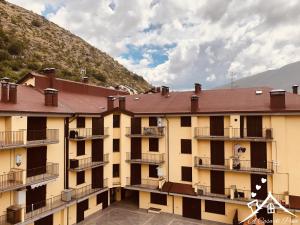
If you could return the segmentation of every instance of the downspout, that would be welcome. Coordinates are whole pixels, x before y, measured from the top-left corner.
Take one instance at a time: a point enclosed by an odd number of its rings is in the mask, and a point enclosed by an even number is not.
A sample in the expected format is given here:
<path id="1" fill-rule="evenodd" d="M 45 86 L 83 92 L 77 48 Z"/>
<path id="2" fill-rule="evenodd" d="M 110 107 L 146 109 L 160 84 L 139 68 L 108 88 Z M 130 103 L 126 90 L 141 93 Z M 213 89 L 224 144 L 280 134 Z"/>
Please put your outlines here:
<path id="1" fill-rule="evenodd" d="M 170 168 L 170 164 L 169 155 L 170 157 L 169 150 L 169 141 L 170 143 L 169 136 L 169 121 L 166 115 L 165 116 L 167 123 L 167 135 L 166 133 L 167 137 L 167 144 L 166 142 L 167 146 L 167 150 L 168 160 L 167 173 L 168 173 L 167 177 L 167 181 L 169 181 L 169 174 Z"/>
<path id="2" fill-rule="evenodd" d="M 64 153 L 65 161 L 64 167 L 65 173 L 65 189 L 68 189 L 69 187 L 69 176 L 68 172 L 69 158 L 69 141 L 68 137 L 69 131 L 69 118 L 65 118 L 64 135 L 64 143 L 65 149 Z"/>

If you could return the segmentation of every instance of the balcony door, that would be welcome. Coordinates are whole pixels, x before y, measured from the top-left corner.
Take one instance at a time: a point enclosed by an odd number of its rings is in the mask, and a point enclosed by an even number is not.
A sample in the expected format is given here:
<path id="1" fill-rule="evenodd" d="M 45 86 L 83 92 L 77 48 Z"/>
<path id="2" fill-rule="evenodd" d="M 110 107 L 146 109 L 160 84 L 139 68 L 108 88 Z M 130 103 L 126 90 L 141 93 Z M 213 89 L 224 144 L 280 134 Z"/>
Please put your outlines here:
<path id="1" fill-rule="evenodd" d="M 211 164 L 214 165 L 224 165 L 224 141 L 212 141 L 210 142 L 211 150 Z"/>
<path id="2" fill-rule="evenodd" d="M 28 213 L 38 209 L 46 206 L 46 185 L 42 185 L 44 186 L 37 187 L 33 189 L 32 190 L 30 186 L 27 187 L 26 194 L 26 213 Z"/>
<path id="3" fill-rule="evenodd" d="M 182 216 L 184 217 L 201 220 L 201 201 L 202 200 L 198 199 L 184 197 L 182 199 Z"/>
<path id="4" fill-rule="evenodd" d="M 247 136 L 250 137 L 262 137 L 262 116 L 247 116 Z"/>
<path id="5" fill-rule="evenodd" d="M 267 198 L 268 192 L 267 177 L 266 175 L 252 174 L 251 175 L 251 192 L 257 193 L 255 194 L 257 195 L 253 198 L 256 199 L 261 200 L 265 200 Z M 259 185 L 261 189 L 257 190 L 256 185 Z M 267 182 L 263 183 L 262 183 L 262 179 L 263 179 Z"/>
<path id="6" fill-rule="evenodd" d="M 220 194 L 224 194 L 225 184 L 225 182 L 224 171 L 210 171 L 211 189 L 211 193 Z"/>
<path id="7" fill-rule="evenodd" d="M 96 139 L 92 140 L 92 162 L 103 162 L 103 156 L 104 158 L 103 153 L 104 155 L 103 150 L 103 139 Z"/>
<path id="8" fill-rule="evenodd" d="M 102 117 L 99 118 L 95 117 L 96 118 L 92 118 L 92 135 L 104 135 L 104 118 Z"/>
<path id="9" fill-rule="evenodd" d="M 139 164 L 131 164 L 131 168 L 129 169 L 131 169 L 130 178 L 130 184 L 133 185 L 137 185 L 141 184 L 141 165 Z"/>
<path id="10" fill-rule="evenodd" d="M 131 159 L 141 159 L 141 138 L 131 138 Z"/>
<path id="11" fill-rule="evenodd" d="M 103 186 L 103 166 L 99 166 L 101 167 L 92 168 L 92 188 L 103 188 L 104 184 Z"/>
<path id="12" fill-rule="evenodd" d="M 28 117 L 27 120 L 27 139 L 28 141 L 41 140 L 45 140 L 46 138 L 47 119 L 46 117 Z"/>
<path id="13" fill-rule="evenodd" d="M 266 142 L 251 142 L 251 168 L 267 168 L 267 149 Z"/>
<path id="14" fill-rule="evenodd" d="M 47 146 L 43 146 L 39 147 L 27 148 L 27 177 L 30 177 L 42 174 L 45 174 L 47 169 Z"/>
<path id="15" fill-rule="evenodd" d="M 131 118 L 131 134 L 141 134 L 141 118 L 139 118 L 133 117 L 135 118 Z"/>
<path id="16" fill-rule="evenodd" d="M 224 136 L 224 117 L 222 116 L 211 116 L 210 119 L 210 136 Z"/>

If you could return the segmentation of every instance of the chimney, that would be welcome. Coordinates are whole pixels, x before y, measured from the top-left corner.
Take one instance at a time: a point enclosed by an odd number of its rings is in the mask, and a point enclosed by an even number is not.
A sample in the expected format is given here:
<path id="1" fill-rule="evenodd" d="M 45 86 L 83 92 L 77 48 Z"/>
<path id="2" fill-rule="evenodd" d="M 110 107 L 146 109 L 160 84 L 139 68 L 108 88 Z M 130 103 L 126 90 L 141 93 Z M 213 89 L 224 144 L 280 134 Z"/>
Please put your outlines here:
<path id="1" fill-rule="evenodd" d="M 272 90 L 270 93 L 270 103 L 271 109 L 284 109 L 285 107 L 285 97 L 286 91 L 284 90 L 280 90 L 280 89 L 278 90 Z"/>
<path id="2" fill-rule="evenodd" d="M 126 110 L 126 97 L 124 96 L 120 96 L 119 99 L 119 109 L 122 110 Z"/>
<path id="3" fill-rule="evenodd" d="M 197 95 L 193 95 L 191 98 L 191 112 L 197 112 L 198 111 L 199 101 L 199 97 Z"/>
<path id="4" fill-rule="evenodd" d="M 114 107 L 114 97 L 112 96 L 108 96 L 107 99 L 107 110 L 109 111 L 113 109 Z"/>
<path id="5" fill-rule="evenodd" d="M 49 80 L 49 88 L 54 88 L 55 86 L 55 68 L 46 68 L 41 71 L 46 75 L 47 75 L 47 76 Z"/>
<path id="6" fill-rule="evenodd" d="M 17 87 L 18 85 L 14 83 L 10 83 L 9 86 L 9 102 L 15 104 L 17 103 Z"/>
<path id="7" fill-rule="evenodd" d="M 87 76 L 84 76 L 82 79 L 82 83 L 83 83 L 87 84 L 89 80 Z"/>
<path id="8" fill-rule="evenodd" d="M 296 85 L 294 85 L 292 86 L 293 92 L 293 94 L 298 94 L 298 87 L 300 86 Z"/>
<path id="9" fill-rule="evenodd" d="M 197 83 L 195 83 L 195 94 L 200 94 L 200 93 L 202 89 L 202 88 L 201 84 Z"/>
<path id="10" fill-rule="evenodd" d="M 162 86 L 162 96 L 167 96 L 169 93 L 169 87 L 165 86 Z"/>
<path id="11" fill-rule="evenodd" d="M 7 80 L 2 79 L 1 82 L 1 102 L 4 102 L 5 103 L 9 101 L 9 82 L 8 84 Z"/>
<path id="12" fill-rule="evenodd" d="M 50 88 L 48 88 L 44 90 L 45 100 L 45 106 L 53 106 L 57 107 L 58 105 L 58 91 L 56 89 Z"/>

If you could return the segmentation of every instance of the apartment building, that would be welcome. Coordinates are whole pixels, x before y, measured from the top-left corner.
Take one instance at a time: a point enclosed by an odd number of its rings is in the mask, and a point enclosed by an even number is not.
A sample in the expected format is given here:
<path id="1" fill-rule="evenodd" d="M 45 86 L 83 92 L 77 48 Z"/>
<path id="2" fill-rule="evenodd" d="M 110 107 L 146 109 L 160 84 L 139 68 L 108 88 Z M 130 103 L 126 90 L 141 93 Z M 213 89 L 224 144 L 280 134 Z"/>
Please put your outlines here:
<path id="1" fill-rule="evenodd" d="M 127 96 L 125 92 L 89 85 L 86 77 L 81 83 L 55 78 L 54 69 L 45 69 L 44 74 L 30 73 L 23 78 L 15 85 L 2 78 L 1 87 L 0 118 L 1 177 L 0 182 L 0 224 L 52 224 L 59 225 L 79 223 L 94 213 L 107 207 L 114 201 L 130 200 L 138 207 L 153 212 L 163 212 L 176 214 L 190 218 L 235 224 L 252 214 L 247 204 L 257 198 L 257 204 L 262 204 L 270 191 L 278 202 L 296 216 L 300 217 L 300 178 L 297 154 L 299 144 L 300 110 L 300 99 L 297 86 L 293 87 L 292 93 L 268 88 L 254 88 L 219 90 L 202 90 L 201 85 L 196 83 L 193 91 L 177 92 L 170 92 L 168 87 L 156 88 L 153 93 Z M 275 225 L 287 217 L 294 224 L 300 224 L 296 218 L 269 201 L 258 213 L 258 217 L 272 220 Z"/>

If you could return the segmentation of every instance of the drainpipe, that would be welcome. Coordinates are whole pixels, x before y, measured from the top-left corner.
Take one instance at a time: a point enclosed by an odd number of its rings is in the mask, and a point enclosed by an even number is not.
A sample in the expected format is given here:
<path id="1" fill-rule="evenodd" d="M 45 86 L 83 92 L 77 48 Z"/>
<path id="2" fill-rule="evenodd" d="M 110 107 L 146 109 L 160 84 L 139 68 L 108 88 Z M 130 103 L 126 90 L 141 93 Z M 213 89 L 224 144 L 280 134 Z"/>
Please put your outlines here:
<path id="1" fill-rule="evenodd" d="M 166 133 L 167 137 L 167 144 L 166 142 L 167 146 L 168 161 L 167 174 L 168 172 L 167 181 L 169 181 L 169 174 L 170 168 L 169 169 L 170 165 L 169 155 L 170 157 L 169 152 L 169 141 L 170 143 L 169 136 L 169 121 L 166 115 L 165 116 L 167 123 L 167 135 Z"/>

